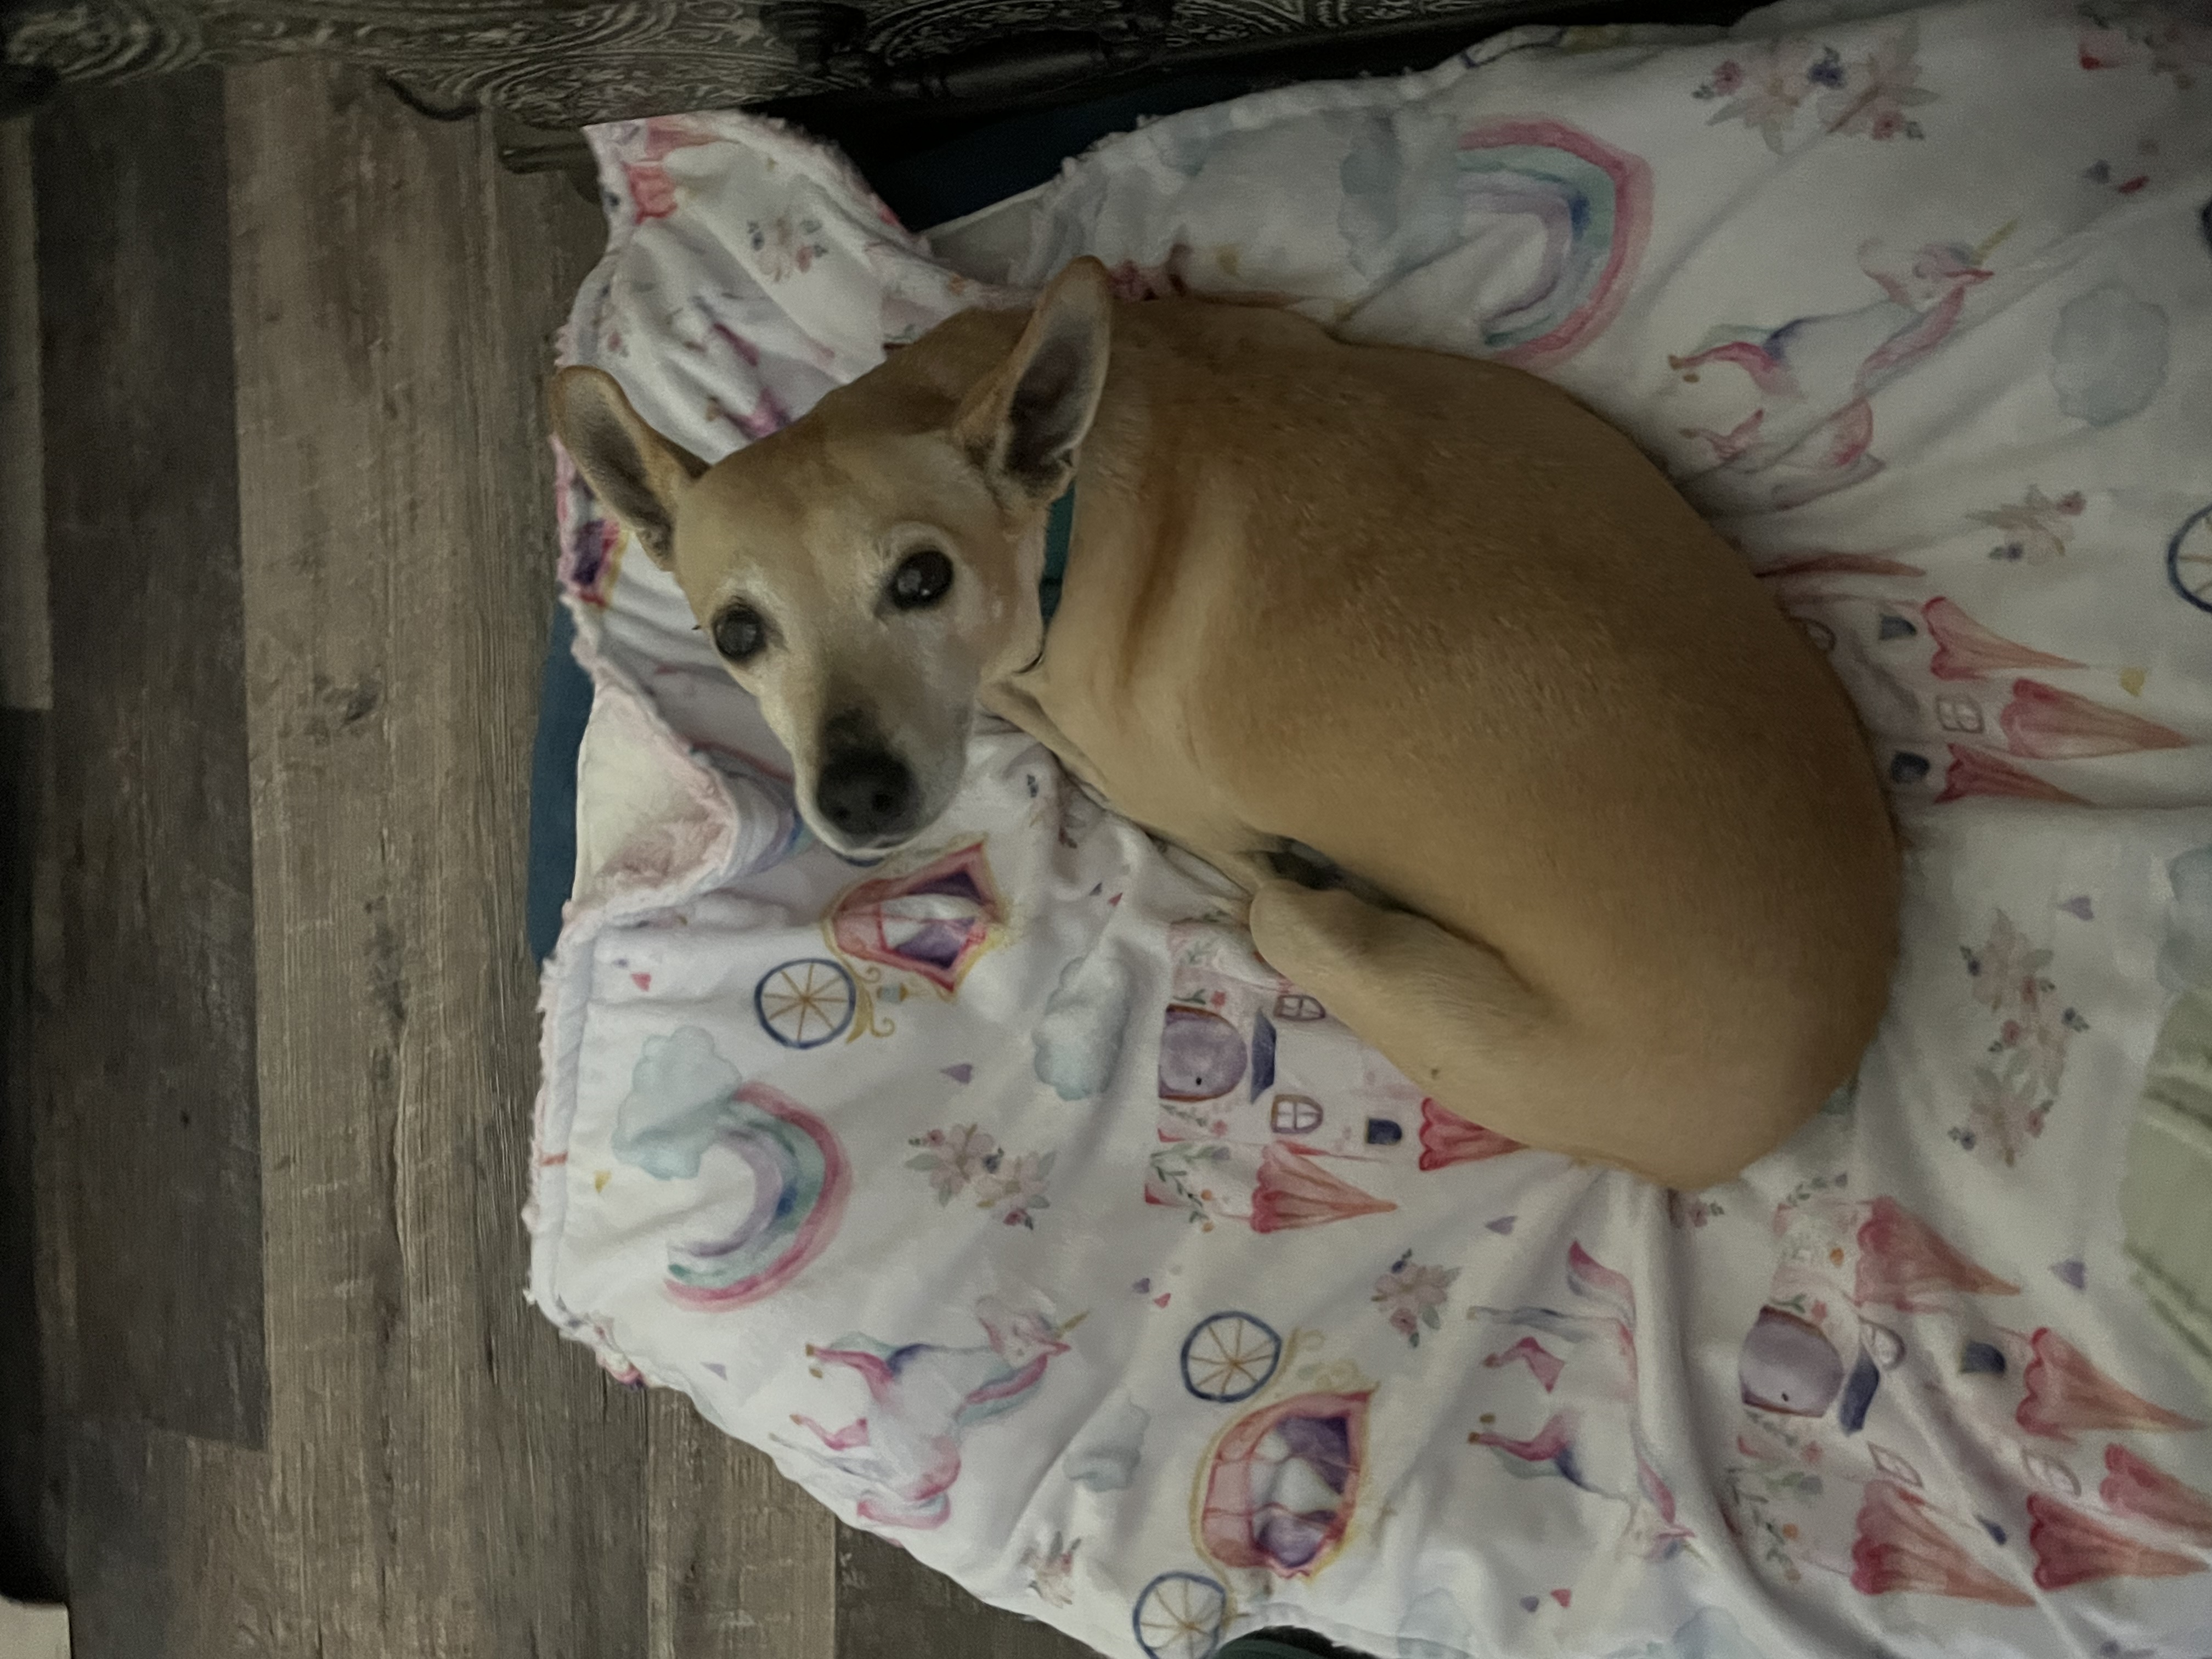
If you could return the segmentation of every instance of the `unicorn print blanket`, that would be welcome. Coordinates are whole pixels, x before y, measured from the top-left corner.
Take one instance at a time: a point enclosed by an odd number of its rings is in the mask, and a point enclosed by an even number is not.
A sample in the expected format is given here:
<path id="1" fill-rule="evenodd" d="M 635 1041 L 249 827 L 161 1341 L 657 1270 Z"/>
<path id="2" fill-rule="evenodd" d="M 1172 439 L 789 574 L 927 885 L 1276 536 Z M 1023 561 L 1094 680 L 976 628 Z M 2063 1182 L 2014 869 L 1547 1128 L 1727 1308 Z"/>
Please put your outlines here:
<path id="1" fill-rule="evenodd" d="M 1887 1020 L 1856 1079 L 1792 1145 L 1726 1188 L 1672 1194 L 1533 1152 L 1443 1113 L 1254 956 L 1222 884 L 1099 808 L 1019 734 L 983 730 L 958 806 L 926 849 L 863 871 L 806 842 L 773 741 L 695 632 L 680 599 L 563 470 L 561 577 L 595 682 L 575 895 L 544 982 L 532 1295 L 625 1379 L 677 1389 L 854 1524 L 885 1531 L 984 1599 L 1047 1620 L 1118 1659 L 1203 1659 L 1238 1631 L 1297 1624 L 1384 1659 L 2014 1656 L 2193 1659 L 2212 1646 L 2212 1410 L 2130 1281 L 2118 1203 L 2131 1112 L 2168 1011 L 2212 958 L 2212 29 L 2134 0 L 1972 0 L 1917 12 L 1770 10 L 1730 33 L 1522 30 L 1405 80 L 1297 87 L 1162 120 L 1097 147 L 1048 185 L 926 240 L 896 225 L 838 156 L 775 125 L 731 115 L 667 118 L 596 131 L 612 240 L 574 307 L 566 354 L 614 371 L 649 421 L 709 457 L 763 435 L 960 306 L 1013 302 L 1079 252 L 1105 258 L 1124 293 L 1267 295 L 1350 336 L 1494 356 L 1556 379 L 1657 455 L 1826 653 L 1856 698 L 1911 846 L 1905 951 Z"/>

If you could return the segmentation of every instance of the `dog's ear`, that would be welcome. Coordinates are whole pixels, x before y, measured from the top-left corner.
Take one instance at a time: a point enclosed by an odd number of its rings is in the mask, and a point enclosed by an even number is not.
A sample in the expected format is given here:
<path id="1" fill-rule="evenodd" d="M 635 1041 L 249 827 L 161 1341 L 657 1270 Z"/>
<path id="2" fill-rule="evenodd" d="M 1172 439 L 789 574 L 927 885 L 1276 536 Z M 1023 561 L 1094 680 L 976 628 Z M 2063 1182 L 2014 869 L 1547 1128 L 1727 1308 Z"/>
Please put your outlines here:
<path id="1" fill-rule="evenodd" d="M 665 569 L 672 566 L 674 505 L 684 487 L 706 470 L 706 463 L 659 434 L 637 415 L 617 380 L 601 369 L 579 366 L 562 369 L 551 384 L 550 404 L 555 430 L 593 491 L 629 528 L 654 562 Z"/>
<path id="2" fill-rule="evenodd" d="M 1107 271 L 1097 259 L 1085 257 L 1067 265 L 1045 289 L 1012 353 L 964 397 L 952 424 L 955 437 L 995 486 L 1034 501 L 1049 501 L 1060 494 L 1073 470 L 1075 453 L 1091 425 L 1104 383 L 1110 345 L 1112 300 Z"/>

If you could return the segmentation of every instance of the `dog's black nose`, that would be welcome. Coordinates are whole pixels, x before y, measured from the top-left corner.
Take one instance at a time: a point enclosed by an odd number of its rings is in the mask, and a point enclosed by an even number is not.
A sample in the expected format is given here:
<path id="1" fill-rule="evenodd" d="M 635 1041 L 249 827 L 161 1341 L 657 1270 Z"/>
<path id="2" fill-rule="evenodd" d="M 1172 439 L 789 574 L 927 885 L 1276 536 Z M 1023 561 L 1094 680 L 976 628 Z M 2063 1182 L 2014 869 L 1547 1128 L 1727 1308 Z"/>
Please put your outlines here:
<path id="1" fill-rule="evenodd" d="M 825 765 L 817 788 L 817 806 L 824 817 L 842 835 L 858 842 L 892 838 L 913 828 L 919 800 L 912 774 L 898 758 L 881 750 L 851 750 L 832 756 Z"/>

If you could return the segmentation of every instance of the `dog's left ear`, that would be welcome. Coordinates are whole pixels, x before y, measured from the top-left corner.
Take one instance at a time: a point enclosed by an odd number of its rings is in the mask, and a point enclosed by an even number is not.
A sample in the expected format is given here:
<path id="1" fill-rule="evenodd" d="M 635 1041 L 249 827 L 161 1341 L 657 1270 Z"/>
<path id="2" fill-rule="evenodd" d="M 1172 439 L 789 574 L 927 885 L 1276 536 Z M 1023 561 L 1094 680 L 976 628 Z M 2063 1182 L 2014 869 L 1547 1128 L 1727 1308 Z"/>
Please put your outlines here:
<path id="1" fill-rule="evenodd" d="M 551 384 L 550 401 L 555 430 L 595 495 L 612 510 L 659 567 L 672 570 L 675 505 L 686 486 L 706 470 L 706 463 L 656 432 L 638 416 L 618 382 L 603 369 L 574 365 L 561 371 Z"/>
<path id="2" fill-rule="evenodd" d="M 1112 298 L 1106 270 L 1098 260 L 1086 257 L 1067 265 L 1042 293 L 1013 352 L 964 397 L 953 422 L 954 436 L 998 489 L 1038 502 L 1060 495 L 1073 470 L 1075 453 L 1094 419 L 1104 381 L 1110 345 Z"/>

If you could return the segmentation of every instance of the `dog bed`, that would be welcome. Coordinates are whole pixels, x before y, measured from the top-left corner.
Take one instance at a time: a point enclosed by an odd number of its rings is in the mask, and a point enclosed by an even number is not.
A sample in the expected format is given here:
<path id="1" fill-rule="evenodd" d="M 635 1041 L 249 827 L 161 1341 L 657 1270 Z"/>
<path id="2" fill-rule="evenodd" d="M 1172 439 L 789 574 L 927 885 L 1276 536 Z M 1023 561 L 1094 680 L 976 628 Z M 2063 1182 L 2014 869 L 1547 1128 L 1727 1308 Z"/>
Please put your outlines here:
<path id="1" fill-rule="evenodd" d="M 676 1388 L 853 1523 L 884 1532 L 974 1591 L 1119 1656 L 1200 1659 L 1242 1630 L 1301 1626 L 1375 1656 L 2190 1655 L 2212 1645 L 2212 1407 L 2130 1280 L 2119 1198 L 2135 1100 L 2177 994 L 2212 977 L 2212 31 L 2156 10 L 1989 1 L 1910 13 L 1770 10 L 1729 33 L 1523 30 L 1403 80 L 1301 87 L 1167 118 L 1090 151 L 1050 185 L 921 241 L 834 154 L 763 120 L 681 117 L 595 132 L 613 235 L 571 319 L 567 356 L 614 371 L 648 421 L 708 457 L 766 434 L 963 305 L 1013 302 L 1077 252 L 1104 258 L 1123 293 L 1268 295 L 1350 336 L 1496 356 L 1557 380 L 1657 455 L 1827 653 L 1860 705 L 1910 845 L 1905 947 L 1890 1013 L 1856 1079 L 1788 1147 L 1725 1188 L 1676 1194 L 1514 1145 L 1443 1113 L 1252 955 L 1225 885 L 1091 803 L 1024 737 L 987 727 L 956 808 L 915 854 L 856 869 L 807 841 L 773 738 L 718 666 L 679 597 L 562 469 L 562 580 L 597 696 L 580 753 L 576 891 L 545 977 L 532 1293 L 624 1379 Z"/>

